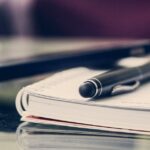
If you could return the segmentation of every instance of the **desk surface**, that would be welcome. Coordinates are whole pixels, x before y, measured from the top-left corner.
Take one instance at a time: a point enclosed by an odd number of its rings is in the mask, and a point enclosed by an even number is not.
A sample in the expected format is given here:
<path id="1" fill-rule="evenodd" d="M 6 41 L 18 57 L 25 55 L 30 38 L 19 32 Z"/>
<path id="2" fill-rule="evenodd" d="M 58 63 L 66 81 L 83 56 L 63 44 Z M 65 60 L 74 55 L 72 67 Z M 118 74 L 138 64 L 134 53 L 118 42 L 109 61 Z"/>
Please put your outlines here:
<path id="1" fill-rule="evenodd" d="M 22 131 L 22 135 L 18 136 L 18 130 L 16 133 L 16 130 L 20 124 L 23 124 L 19 121 L 19 117 L 14 109 L 8 112 L 6 108 L 0 110 L 0 119 L 1 117 L 0 124 L 0 147 L 3 149 L 19 150 L 21 149 L 25 150 L 38 149 L 42 150 L 49 149 L 59 149 L 63 150 L 67 149 L 72 150 L 77 150 L 75 149 L 81 150 L 85 149 L 92 150 L 99 150 L 97 149 L 104 150 L 146 150 L 150 149 L 150 137 L 144 137 L 136 135 L 120 134 L 105 132 L 101 131 L 97 132 L 96 131 L 92 132 L 88 130 L 83 130 L 85 131 L 79 130 L 73 130 L 69 128 L 60 127 L 56 126 L 46 126 L 42 125 L 35 128 L 36 125 L 30 126 L 30 129 L 26 128 Z M 29 131 L 24 131 L 27 130 Z"/>
<path id="2" fill-rule="evenodd" d="M 14 103 L 15 97 L 17 91 L 20 86 L 29 83 L 29 80 L 25 79 L 23 83 L 19 80 L 13 81 L 14 82 L 1 83 L 0 86 L 1 91 L 6 91 L 6 93 L 0 93 L 0 148 L 6 149 L 7 150 L 11 149 L 12 150 L 16 150 L 25 149 L 23 150 L 38 149 L 42 150 L 49 149 L 64 149 L 74 150 L 78 149 L 78 150 L 82 149 L 99 150 L 97 149 L 104 150 L 146 150 L 144 149 L 149 150 L 150 148 L 150 136 L 145 138 L 145 137 L 138 135 L 130 135 L 126 134 L 125 136 L 120 133 L 120 134 L 115 135 L 111 133 L 103 133 L 103 131 L 91 133 L 91 131 L 89 135 L 89 131 L 81 131 L 75 132 L 71 130 L 71 132 L 70 133 L 70 128 L 58 127 L 60 128 L 52 126 L 46 127 L 46 132 L 44 131 L 45 127 L 43 124 L 42 129 L 43 130 L 39 130 L 39 128 L 30 128 L 30 132 L 26 132 L 30 134 L 32 130 L 33 135 L 29 136 L 25 136 L 29 134 L 25 134 L 18 138 L 18 134 L 15 132 L 22 122 L 20 122 L 20 117 L 16 111 Z M 24 140 L 25 140 L 26 145 L 26 147 L 21 147 L 19 142 L 20 138 Z M 15 85 L 16 89 L 12 87 Z M 32 142 L 30 144 L 30 141 L 34 141 Z"/>
<path id="3" fill-rule="evenodd" d="M 49 128 L 48 132 L 45 132 L 41 131 L 36 134 L 34 134 L 34 137 L 30 136 L 31 137 L 26 136 L 25 137 L 26 142 L 32 140 L 30 141 L 35 140 L 33 145 L 29 147 L 25 147 L 25 150 L 32 149 L 38 149 L 38 148 L 42 150 L 45 149 L 79 149 L 86 149 L 115 150 L 119 149 L 126 150 L 141 150 L 150 149 L 150 137 L 144 137 L 144 138 L 138 135 L 133 135 L 132 137 L 129 135 L 125 135 L 125 138 L 120 134 L 114 136 L 114 134 L 103 134 L 103 131 L 99 132 L 99 134 L 95 133 L 93 133 L 97 135 L 89 135 L 89 132 L 85 131 L 84 130 L 84 135 L 80 135 L 81 131 L 77 133 L 75 132 L 67 132 L 71 130 L 66 128 L 60 127 L 58 131 L 58 127 L 57 129 L 57 133 L 55 127 L 49 126 Z M 21 123 L 20 121 L 20 117 L 16 111 L 15 106 L 15 97 L 18 91 L 21 87 L 40 79 L 44 77 L 37 77 L 35 78 L 27 78 L 23 80 L 21 80 L 9 81 L 0 83 L 0 149 L 9 150 L 9 149 L 14 150 L 24 149 L 22 146 L 20 149 L 20 145 L 18 142 L 19 138 L 17 133 L 16 135 L 16 131 L 18 127 Z M 24 137 L 24 136 L 20 136 L 21 138 Z M 70 45 L 67 47 L 70 48 Z M 45 128 L 44 126 L 41 128 Z M 40 144 L 39 146 L 39 142 L 41 142 Z M 1 49 L 0 52 L 2 52 Z M 16 57 L 16 55 L 13 56 Z"/>

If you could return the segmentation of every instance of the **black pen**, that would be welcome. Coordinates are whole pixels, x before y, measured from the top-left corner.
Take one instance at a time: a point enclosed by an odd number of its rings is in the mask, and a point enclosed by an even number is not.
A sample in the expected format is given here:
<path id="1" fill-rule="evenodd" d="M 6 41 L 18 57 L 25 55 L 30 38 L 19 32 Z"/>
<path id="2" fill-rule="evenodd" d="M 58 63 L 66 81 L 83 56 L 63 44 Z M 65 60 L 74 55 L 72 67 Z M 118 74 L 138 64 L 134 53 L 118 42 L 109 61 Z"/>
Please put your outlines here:
<path id="1" fill-rule="evenodd" d="M 127 92 L 132 91 L 139 87 L 141 82 L 145 81 L 150 78 L 150 62 L 138 67 L 130 68 L 123 68 L 116 70 L 109 71 L 105 73 L 98 75 L 84 82 L 79 88 L 80 95 L 87 98 L 94 98 L 103 96 L 107 96 L 117 94 L 124 92 Z"/>

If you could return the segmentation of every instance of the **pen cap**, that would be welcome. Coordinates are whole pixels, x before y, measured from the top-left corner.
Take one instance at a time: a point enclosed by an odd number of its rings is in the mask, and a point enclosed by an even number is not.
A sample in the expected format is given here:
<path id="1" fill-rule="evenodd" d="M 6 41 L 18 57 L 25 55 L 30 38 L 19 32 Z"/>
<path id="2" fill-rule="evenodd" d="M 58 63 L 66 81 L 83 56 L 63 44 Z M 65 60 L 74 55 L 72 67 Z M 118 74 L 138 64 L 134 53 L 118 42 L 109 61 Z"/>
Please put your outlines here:
<path id="1" fill-rule="evenodd" d="M 88 82 L 84 82 L 79 88 L 79 91 L 80 95 L 86 98 L 93 97 L 96 91 L 96 89 L 94 85 L 90 82 L 86 81 Z"/>

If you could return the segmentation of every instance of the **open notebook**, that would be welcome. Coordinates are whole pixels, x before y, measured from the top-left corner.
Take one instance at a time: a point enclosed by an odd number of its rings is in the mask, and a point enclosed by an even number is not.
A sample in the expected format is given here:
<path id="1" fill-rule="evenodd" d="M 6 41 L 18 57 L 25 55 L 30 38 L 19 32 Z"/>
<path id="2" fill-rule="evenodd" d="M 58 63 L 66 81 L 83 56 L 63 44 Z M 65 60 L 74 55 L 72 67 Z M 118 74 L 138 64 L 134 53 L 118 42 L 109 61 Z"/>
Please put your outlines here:
<path id="1" fill-rule="evenodd" d="M 148 83 L 142 86 L 134 92 L 103 99 L 95 100 L 80 97 L 78 89 L 81 83 L 86 80 L 100 73 L 104 73 L 104 70 L 94 70 L 86 68 L 74 68 L 61 72 L 57 73 L 51 77 L 28 86 L 21 89 L 17 96 L 16 101 L 16 106 L 18 111 L 22 117 L 23 121 L 35 122 L 47 124 L 54 124 L 72 126 L 94 129 L 100 129 L 114 131 L 121 131 L 126 132 L 139 133 L 150 134 L 150 84 Z"/>

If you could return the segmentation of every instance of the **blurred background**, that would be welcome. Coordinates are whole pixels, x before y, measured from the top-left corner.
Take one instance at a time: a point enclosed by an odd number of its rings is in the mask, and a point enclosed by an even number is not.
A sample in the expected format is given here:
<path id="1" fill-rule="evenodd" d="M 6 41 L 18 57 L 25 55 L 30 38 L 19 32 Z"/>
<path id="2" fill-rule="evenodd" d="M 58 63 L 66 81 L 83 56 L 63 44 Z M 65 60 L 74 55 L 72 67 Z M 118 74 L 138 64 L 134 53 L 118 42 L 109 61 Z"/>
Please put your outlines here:
<path id="1" fill-rule="evenodd" d="M 65 50 L 72 53 L 78 50 L 76 54 L 83 48 L 87 53 L 87 47 L 96 45 L 99 46 L 99 39 L 139 39 L 145 39 L 150 38 L 150 0 L 71 0 L 0 0 L 0 79 L 7 77 L 23 75 L 24 73 L 34 69 L 36 73 L 37 68 L 32 66 L 32 60 L 35 61 L 34 56 L 39 56 L 36 58 L 41 58 L 41 55 L 50 53 L 55 53 L 55 55 L 43 58 L 53 59 L 57 56 L 62 56 L 59 54 Z M 20 122 L 20 117 L 17 112 L 15 106 L 15 98 L 18 92 L 22 87 L 42 79 L 54 73 L 52 72 L 42 75 L 38 75 L 16 79 L 4 81 L 0 81 L 0 146 L 4 149 L 10 149 L 14 150 L 18 149 L 16 145 L 16 138 L 15 131 Z M 24 71 L 22 67 L 21 71 L 17 70 L 17 67 L 24 62 L 31 62 L 25 67 L 29 69 Z M 58 61 L 56 66 L 62 66 L 62 64 Z M 106 58 L 106 62 L 110 64 L 110 59 Z M 45 65 L 45 69 L 50 69 L 46 63 Z M 139 49 L 140 55 L 143 49 Z M 108 44 L 104 42 L 104 46 Z M 43 63 L 41 69 L 44 68 Z M 12 70 L 16 67 L 15 71 Z M 111 55 L 113 58 L 115 55 Z M 55 66 L 55 63 L 51 65 Z"/>
<path id="2" fill-rule="evenodd" d="M 65 0 L 6 0 L 0 0 L 0 35 L 5 37 L 9 36 L 28 36 L 44 38 L 53 37 L 80 37 L 90 37 L 113 38 L 150 38 L 150 28 L 149 30 L 150 22 L 150 10 L 149 8 L 150 4 L 150 0 L 122 0 L 124 1 L 116 0 L 77 0 L 75 1 Z"/>
<path id="3" fill-rule="evenodd" d="M 86 50 L 90 44 L 94 45 L 100 42 L 95 39 L 110 39 L 115 38 L 119 39 L 126 38 L 137 39 L 150 38 L 150 0 L 77 0 L 73 1 L 67 0 L 0 0 L 0 67 L 2 68 L 0 71 L 0 77 L 3 76 L 11 75 L 11 73 L 3 74 L 3 67 L 9 67 L 16 63 L 20 63 L 20 61 L 28 61 L 29 58 L 33 56 L 45 53 L 46 54 L 52 52 L 59 52 L 66 50 L 72 52 L 71 50 L 83 48 Z M 49 76 L 51 74 L 46 74 L 43 76 L 37 76 L 0 82 L 0 128 L 3 132 L 5 130 L 7 131 L 16 129 L 17 123 L 12 123 L 15 119 L 19 123 L 19 118 L 16 112 L 15 105 L 15 97 L 20 88 L 34 82 L 44 78 L 45 76 Z M 21 74 L 21 72 L 16 71 L 12 74 Z M 106 62 L 110 62 L 108 58 Z M 31 66 L 29 70 L 33 69 Z M 79 39 L 74 41 L 73 39 Z M 9 124 L 10 120 L 11 124 Z"/>

